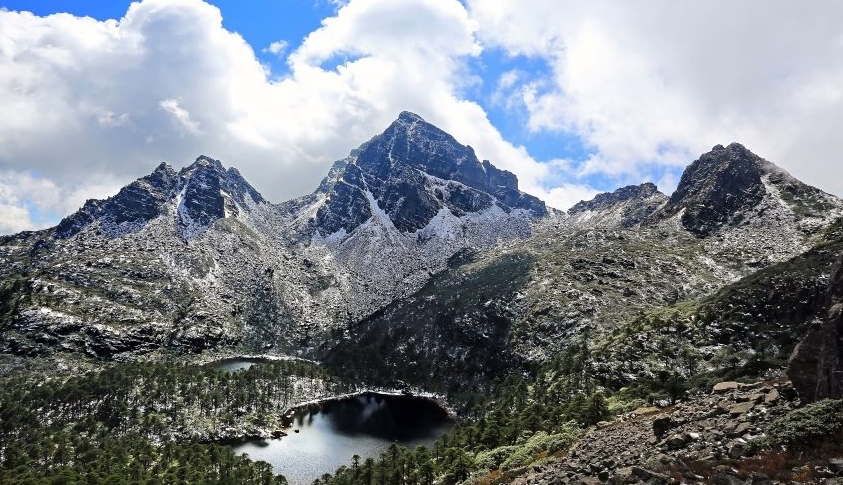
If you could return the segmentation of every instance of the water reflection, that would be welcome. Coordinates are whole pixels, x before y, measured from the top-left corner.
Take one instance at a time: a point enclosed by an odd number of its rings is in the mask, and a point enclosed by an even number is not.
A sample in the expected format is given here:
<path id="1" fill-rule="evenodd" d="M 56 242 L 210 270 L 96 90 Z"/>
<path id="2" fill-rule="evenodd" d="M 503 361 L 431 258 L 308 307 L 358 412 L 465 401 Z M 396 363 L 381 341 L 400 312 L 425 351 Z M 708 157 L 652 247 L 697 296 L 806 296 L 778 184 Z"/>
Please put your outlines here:
<path id="1" fill-rule="evenodd" d="M 348 466 L 353 455 L 358 455 L 364 460 L 369 457 L 376 458 L 394 442 L 410 447 L 422 444 L 431 447 L 436 439 L 452 427 L 453 423 L 444 410 L 429 400 L 408 396 L 390 396 L 367 394 L 339 401 L 334 401 L 305 410 L 297 415 L 286 437 L 279 439 L 242 441 L 232 445 L 237 452 L 246 453 L 254 459 L 266 461 L 272 464 L 275 472 L 284 474 L 292 485 L 305 485 L 327 473 L 331 473 L 342 465 Z"/>

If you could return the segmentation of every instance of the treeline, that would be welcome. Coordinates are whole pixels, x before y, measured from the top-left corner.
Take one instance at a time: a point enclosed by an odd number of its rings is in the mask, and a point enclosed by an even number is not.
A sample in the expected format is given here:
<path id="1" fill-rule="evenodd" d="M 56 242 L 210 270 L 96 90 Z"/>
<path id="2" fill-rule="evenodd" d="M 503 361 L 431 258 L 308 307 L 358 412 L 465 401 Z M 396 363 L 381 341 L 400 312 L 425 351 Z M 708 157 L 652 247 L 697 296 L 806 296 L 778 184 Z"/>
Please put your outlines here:
<path id="1" fill-rule="evenodd" d="M 111 364 L 98 371 L 66 379 L 35 382 L 28 376 L 8 379 L 0 392 L 0 407 L 8 416 L 0 426 L 0 432 L 18 439 L 22 426 L 34 418 L 55 422 L 72 423 L 91 416 L 115 432 L 136 431 L 147 436 L 196 437 L 215 438 L 214 433 L 233 427 L 260 428 L 277 425 L 282 411 L 300 401 L 351 391 L 355 387 L 331 377 L 324 369 L 312 363 L 296 361 L 267 362 L 233 374 L 204 366 L 162 362 Z"/>
<path id="2" fill-rule="evenodd" d="M 288 481 L 282 476 L 275 476 L 270 465 L 264 462 L 255 462 L 235 454 L 231 448 L 221 445 L 184 442 L 171 442 L 157 443 L 135 433 L 126 434 L 119 437 L 110 436 L 104 428 L 94 433 L 88 430 L 75 430 L 71 433 L 65 432 L 38 434 L 23 442 L 11 443 L 5 446 L 0 473 L 0 483 L 23 485 L 119 485 L 123 484 L 168 485 L 236 485 L 243 484 L 266 485 L 285 485 Z"/>
<path id="3" fill-rule="evenodd" d="M 246 370 L 230 373 L 209 367 L 165 362 L 111 364 L 99 370 L 63 378 L 51 378 L 38 371 L 2 378 L 0 389 L 0 483 L 121 483 L 112 479 L 120 475 L 130 483 L 282 483 L 282 478 L 275 479 L 268 465 L 237 457 L 229 448 L 194 442 L 212 440 L 227 432 L 238 435 L 278 426 L 284 409 L 300 401 L 354 390 L 354 386 L 334 379 L 320 366 L 299 360 L 262 363 Z"/>

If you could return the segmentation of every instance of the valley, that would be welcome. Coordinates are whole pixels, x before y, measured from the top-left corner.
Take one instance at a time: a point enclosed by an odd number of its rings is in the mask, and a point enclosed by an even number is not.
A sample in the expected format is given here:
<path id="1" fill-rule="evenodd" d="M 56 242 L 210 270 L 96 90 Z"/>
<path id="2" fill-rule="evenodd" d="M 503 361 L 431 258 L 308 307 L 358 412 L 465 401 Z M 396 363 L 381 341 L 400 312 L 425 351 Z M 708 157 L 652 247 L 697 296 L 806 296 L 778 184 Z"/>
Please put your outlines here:
<path id="1" fill-rule="evenodd" d="M 843 480 L 837 467 L 843 430 L 839 412 L 843 353 L 840 311 L 843 244 L 843 201 L 797 180 L 739 144 L 718 145 L 688 166 L 674 194 L 662 194 L 653 183 L 619 188 L 561 212 L 520 191 L 515 176 L 475 157 L 474 150 L 412 113 L 404 112 L 383 132 L 339 160 L 312 194 L 276 205 L 266 200 L 234 169 L 204 155 L 180 171 L 164 163 L 107 200 L 91 200 L 52 229 L 0 237 L 0 483 L 285 483 L 286 462 L 314 463 L 291 435 L 262 449 L 254 441 L 232 448 L 218 445 L 225 440 L 265 440 L 291 429 L 284 417 L 304 404 L 373 391 L 439 396 L 457 415 L 456 423 L 425 437 L 423 448 L 388 446 L 393 439 L 412 446 L 420 441 L 387 435 L 358 460 L 338 459 L 318 475 L 290 475 L 290 483 L 346 484 L 661 483 L 738 483 L 796 482 L 800 465 L 809 481 Z M 335 435 L 322 435 L 322 458 L 347 445 Z M 820 420 L 826 427 L 804 437 L 795 432 Z M 326 430 L 326 415 L 313 412 L 314 428 Z M 423 414 L 404 410 L 394 416 Z"/>

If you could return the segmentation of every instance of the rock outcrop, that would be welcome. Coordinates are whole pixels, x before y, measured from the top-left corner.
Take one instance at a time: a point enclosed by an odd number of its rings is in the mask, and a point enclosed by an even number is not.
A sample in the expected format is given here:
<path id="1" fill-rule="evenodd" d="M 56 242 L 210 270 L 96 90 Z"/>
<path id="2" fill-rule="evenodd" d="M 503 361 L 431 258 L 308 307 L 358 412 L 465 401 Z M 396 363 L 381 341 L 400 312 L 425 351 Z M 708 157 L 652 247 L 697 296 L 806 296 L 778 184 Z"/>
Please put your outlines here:
<path id="1" fill-rule="evenodd" d="M 709 237 L 725 227 L 736 227 L 746 224 L 746 220 L 767 213 L 775 216 L 766 223 L 775 224 L 788 219 L 826 219 L 822 224 L 828 224 L 825 216 L 840 209 L 839 201 L 818 189 L 804 184 L 779 167 L 753 153 L 742 145 L 733 143 L 725 147 L 717 145 L 694 162 L 684 171 L 678 186 L 667 202 L 654 216 L 654 221 L 678 216 L 684 229 L 699 237 Z M 815 223 L 800 223 L 800 230 L 807 233 Z"/>
<path id="2" fill-rule="evenodd" d="M 815 324 L 796 348 L 788 363 L 788 373 L 803 400 L 810 402 L 830 398 L 843 398 L 843 255 L 839 260 L 828 293 L 828 315 L 822 323 Z"/>
<path id="3" fill-rule="evenodd" d="M 684 227 L 691 232 L 699 236 L 707 236 L 731 221 L 734 215 L 756 205 L 764 198 L 765 190 L 761 179 L 764 174 L 774 170 L 775 166 L 752 153 L 740 144 L 733 143 L 726 147 L 718 145 L 690 165 L 683 174 L 676 190 L 671 196 L 665 209 L 666 213 L 677 213 L 682 210 L 681 220 Z"/>

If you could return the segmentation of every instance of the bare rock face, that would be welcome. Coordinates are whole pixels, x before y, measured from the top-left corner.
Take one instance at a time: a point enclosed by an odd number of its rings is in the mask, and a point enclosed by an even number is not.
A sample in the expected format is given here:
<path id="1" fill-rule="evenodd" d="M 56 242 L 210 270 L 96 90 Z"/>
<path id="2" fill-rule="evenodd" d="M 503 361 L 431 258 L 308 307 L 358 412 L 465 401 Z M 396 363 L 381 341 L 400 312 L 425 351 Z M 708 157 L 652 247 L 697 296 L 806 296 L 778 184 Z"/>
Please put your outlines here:
<path id="1" fill-rule="evenodd" d="M 167 163 L 162 163 L 148 176 L 141 178 L 121 189 L 118 194 L 105 200 L 88 200 L 80 210 L 62 220 L 55 232 L 56 237 L 64 239 L 72 237 L 88 226 L 99 220 L 102 233 L 115 237 L 121 234 L 137 232 L 149 222 L 164 213 L 166 204 L 177 193 L 178 175 Z"/>
<path id="2" fill-rule="evenodd" d="M 168 215 L 168 208 L 175 203 L 178 207 L 177 233 L 185 240 L 193 239 L 204 231 L 217 220 L 226 217 L 227 212 L 236 215 L 238 205 L 246 210 L 253 205 L 266 203 L 263 197 L 233 168 L 225 169 L 219 161 L 201 155 L 194 163 L 177 173 L 171 166 L 165 163 L 160 164 L 152 174 L 141 178 L 124 187 L 114 196 L 104 200 L 88 200 L 80 210 L 62 220 L 55 230 L 55 238 L 67 239 L 76 235 L 89 226 L 98 224 L 99 232 L 107 237 L 116 238 L 126 234 L 137 233 L 158 217 Z"/>
<path id="3" fill-rule="evenodd" d="M 765 192 L 761 179 L 764 174 L 774 169 L 772 164 L 752 153 L 740 144 L 733 143 L 726 147 L 718 145 L 690 165 L 683 174 L 677 190 L 671 196 L 666 209 L 667 213 L 676 213 L 684 209 L 681 220 L 684 227 L 691 232 L 703 238 L 729 222 L 734 214 L 758 204 L 764 196 Z"/>
<path id="4" fill-rule="evenodd" d="M 327 203 L 319 208 L 316 219 L 317 227 L 324 236 L 343 229 L 348 234 L 382 210 L 398 230 L 407 233 L 425 228 L 443 208 L 459 217 L 467 213 L 477 213 L 498 205 L 506 214 L 515 209 L 522 209 L 538 219 L 548 214 L 545 204 L 537 198 L 519 191 L 515 174 L 495 168 L 489 161 L 479 161 L 471 147 L 460 144 L 450 135 L 412 113 L 402 112 L 397 120 L 384 132 L 352 152 L 348 158 L 338 161 L 318 190 L 327 198 Z"/>
<path id="5" fill-rule="evenodd" d="M 841 256 L 829 288 L 828 299 L 828 317 L 822 324 L 814 326 L 796 348 L 790 359 L 787 372 L 802 399 L 809 402 L 830 398 L 843 398 L 843 256 Z"/>

